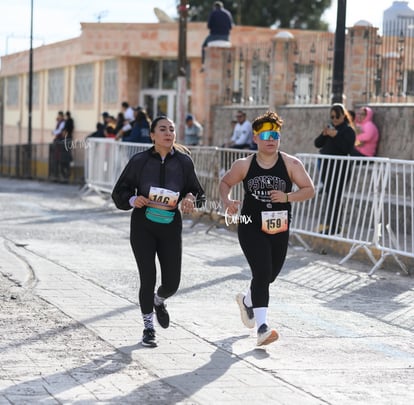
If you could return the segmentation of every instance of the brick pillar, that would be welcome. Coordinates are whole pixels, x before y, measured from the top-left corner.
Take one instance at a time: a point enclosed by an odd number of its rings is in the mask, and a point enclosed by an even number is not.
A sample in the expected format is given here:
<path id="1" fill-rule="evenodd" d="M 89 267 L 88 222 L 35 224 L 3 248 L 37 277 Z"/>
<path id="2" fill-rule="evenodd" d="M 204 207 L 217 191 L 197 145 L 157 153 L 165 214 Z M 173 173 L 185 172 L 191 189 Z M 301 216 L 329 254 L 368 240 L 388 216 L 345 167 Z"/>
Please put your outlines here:
<path id="1" fill-rule="evenodd" d="M 227 94 L 231 89 L 228 88 L 229 84 L 226 78 L 226 65 L 229 59 L 229 55 L 234 52 L 234 48 L 227 45 L 224 47 L 220 46 L 214 46 L 212 42 L 206 49 L 205 68 L 203 73 L 204 79 L 204 101 L 205 115 L 204 140 L 204 145 L 214 145 L 214 137 L 213 130 L 214 126 L 212 122 L 214 116 L 212 107 L 219 104 L 223 106 Z"/>
<path id="2" fill-rule="evenodd" d="M 279 105 L 289 104 L 292 100 L 292 92 L 295 75 L 294 70 L 294 49 L 296 42 L 292 34 L 283 31 L 279 33 L 272 39 L 273 47 L 272 57 L 270 69 L 270 78 L 269 89 L 270 87 L 269 102 L 270 108 L 275 108 Z"/>
<path id="3" fill-rule="evenodd" d="M 375 94 L 376 60 L 376 41 L 378 28 L 370 26 L 354 26 L 348 30 L 346 45 L 345 68 L 345 76 L 344 91 L 346 98 L 346 106 L 350 109 L 359 104 L 368 104 L 373 98 Z"/>

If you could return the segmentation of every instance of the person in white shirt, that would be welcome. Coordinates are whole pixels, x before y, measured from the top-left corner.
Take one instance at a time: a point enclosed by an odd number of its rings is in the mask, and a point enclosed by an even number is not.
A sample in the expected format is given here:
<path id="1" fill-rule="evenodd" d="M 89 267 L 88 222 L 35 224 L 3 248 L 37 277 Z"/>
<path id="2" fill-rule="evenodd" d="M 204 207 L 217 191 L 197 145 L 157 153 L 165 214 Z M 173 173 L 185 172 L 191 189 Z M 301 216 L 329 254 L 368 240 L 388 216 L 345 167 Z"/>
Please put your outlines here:
<path id="1" fill-rule="evenodd" d="M 134 116 L 134 110 L 133 108 L 129 106 L 129 103 L 124 101 L 121 105 L 123 114 L 124 114 L 124 119 L 129 122 L 134 121 L 135 117 Z"/>
<path id="2" fill-rule="evenodd" d="M 63 111 L 59 111 L 57 115 L 56 121 L 56 125 L 54 130 L 52 131 L 52 135 L 54 135 L 54 141 L 64 140 L 63 132 L 65 125 L 65 119 Z"/>
<path id="3" fill-rule="evenodd" d="M 230 143 L 227 146 L 231 148 L 242 149 L 253 149 L 253 134 L 251 122 L 246 118 L 246 113 L 239 110 L 236 116 L 237 122 L 234 128 Z"/>

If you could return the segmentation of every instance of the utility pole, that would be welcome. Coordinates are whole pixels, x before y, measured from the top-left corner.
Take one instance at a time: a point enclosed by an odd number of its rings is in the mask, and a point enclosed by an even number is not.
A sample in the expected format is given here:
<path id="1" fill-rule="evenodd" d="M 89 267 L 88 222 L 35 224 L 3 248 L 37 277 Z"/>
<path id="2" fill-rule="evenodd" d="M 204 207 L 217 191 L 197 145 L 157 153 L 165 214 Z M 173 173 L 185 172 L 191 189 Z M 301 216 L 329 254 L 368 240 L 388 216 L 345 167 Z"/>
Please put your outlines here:
<path id="1" fill-rule="evenodd" d="M 242 12 L 241 7 L 242 7 L 241 3 L 241 0 L 238 0 L 237 5 L 237 10 L 236 21 L 237 25 L 241 25 L 242 21 L 241 20 L 241 14 L 242 16 L 241 10 Z"/>
<path id="2" fill-rule="evenodd" d="M 346 10 L 346 0 L 337 0 L 338 5 L 337 10 L 337 17 L 335 37 L 334 54 L 333 72 L 333 76 L 332 93 L 333 91 L 332 103 L 343 103 L 344 75 L 344 68 L 345 46 L 345 32 Z"/>
<path id="3" fill-rule="evenodd" d="M 29 63 L 29 73 L 28 106 L 28 142 L 27 149 L 28 147 L 27 154 L 27 171 L 28 171 L 27 175 L 30 179 L 32 172 L 31 174 L 32 160 L 32 114 L 33 92 L 33 0 L 31 0 L 31 10 L 30 33 L 30 40 Z"/>
<path id="4" fill-rule="evenodd" d="M 185 120 L 185 116 L 187 109 L 187 77 L 186 73 L 187 67 L 187 27 L 188 7 L 187 0 L 180 0 L 180 4 L 178 8 L 179 22 L 178 57 L 177 87 L 176 125 L 176 131 L 178 140 L 183 142 L 184 138 Z"/>

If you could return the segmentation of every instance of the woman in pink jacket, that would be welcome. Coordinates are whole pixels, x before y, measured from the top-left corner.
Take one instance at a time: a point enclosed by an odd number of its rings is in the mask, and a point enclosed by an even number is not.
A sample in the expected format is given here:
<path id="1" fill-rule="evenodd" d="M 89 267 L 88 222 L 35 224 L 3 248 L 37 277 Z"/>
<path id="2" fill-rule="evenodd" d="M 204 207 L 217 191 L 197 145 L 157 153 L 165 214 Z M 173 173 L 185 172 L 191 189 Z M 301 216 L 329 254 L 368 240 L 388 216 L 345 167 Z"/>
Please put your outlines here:
<path id="1" fill-rule="evenodd" d="M 372 120 L 374 113 L 369 107 L 362 107 L 357 111 L 356 118 L 356 139 L 354 147 L 353 156 L 358 156 L 371 157 L 376 155 L 378 140 L 379 142 L 379 134 L 378 130 L 376 126 Z"/>

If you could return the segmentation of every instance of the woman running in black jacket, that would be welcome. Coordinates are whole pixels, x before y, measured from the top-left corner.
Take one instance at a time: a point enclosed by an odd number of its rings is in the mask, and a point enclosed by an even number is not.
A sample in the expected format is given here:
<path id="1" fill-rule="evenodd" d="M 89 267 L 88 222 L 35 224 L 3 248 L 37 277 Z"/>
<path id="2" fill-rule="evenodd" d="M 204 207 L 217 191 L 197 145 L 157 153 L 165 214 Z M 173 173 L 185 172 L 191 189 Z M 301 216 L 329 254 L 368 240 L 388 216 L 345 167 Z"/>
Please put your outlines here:
<path id="1" fill-rule="evenodd" d="M 205 199 L 204 192 L 196 175 L 193 162 L 189 155 L 179 150 L 180 146 L 175 144 L 176 135 L 173 121 L 162 115 L 152 121 L 150 132 L 153 147 L 148 150 L 138 153 L 132 157 L 124 169 L 113 190 L 112 197 L 117 207 L 123 210 L 134 208 L 131 216 L 130 241 L 137 264 L 140 278 L 139 301 L 144 323 L 142 346 L 157 347 L 153 318 L 154 309 L 161 328 L 169 327 L 169 315 L 165 307 L 164 301 L 175 293 L 179 286 L 181 274 L 182 244 L 182 219 L 178 206 L 180 202 L 182 213 L 191 213 L 196 206 L 201 206 Z M 155 293 L 156 275 L 156 255 L 159 261 L 161 272 L 161 284 Z"/>

